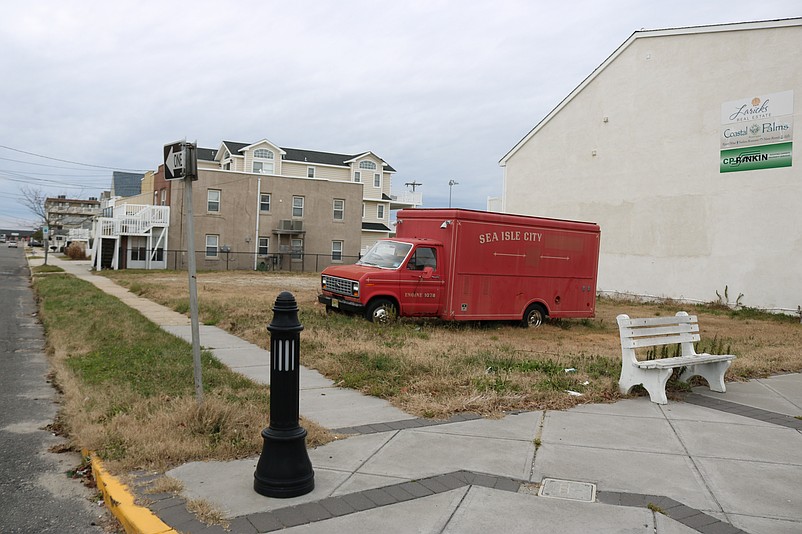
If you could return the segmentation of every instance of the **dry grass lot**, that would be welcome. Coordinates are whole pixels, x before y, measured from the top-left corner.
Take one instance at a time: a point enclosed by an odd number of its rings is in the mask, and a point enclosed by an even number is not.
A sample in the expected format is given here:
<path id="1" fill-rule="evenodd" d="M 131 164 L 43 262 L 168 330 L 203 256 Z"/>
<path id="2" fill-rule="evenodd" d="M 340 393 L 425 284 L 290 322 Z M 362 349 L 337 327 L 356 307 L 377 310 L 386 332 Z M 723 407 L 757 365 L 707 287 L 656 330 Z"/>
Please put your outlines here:
<path id="1" fill-rule="evenodd" d="M 591 320 L 567 320 L 547 323 L 531 331 L 509 324 L 467 324 L 425 320 L 402 320 L 393 325 L 380 327 L 359 317 L 326 313 L 316 300 L 319 283 L 318 274 L 231 272 L 200 273 L 197 280 L 202 324 L 213 324 L 265 348 L 269 340 L 267 330 L 276 296 L 286 289 L 294 294 L 299 304 L 303 326 L 301 363 L 318 370 L 339 384 L 384 398 L 408 412 L 427 417 L 440 417 L 464 410 L 497 416 L 501 411 L 567 407 L 577 403 L 613 401 L 620 397 L 617 387 L 621 358 L 616 316 L 624 312 L 633 317 L 666 316 L 682 310 L 699 315 L 702 339 L 698 351 L 735 354 L 737 358 L 727 375 L 727 380 L 740 380 L 802 370 L 802 326 L 798 317 L 774 316 L 746 309 L 735 312 L 719 306 L 696 306 L 669 302 L 649 304 L 601 299 L 597 306 L 597 317 Z M 105 275 L 141 295 L 179 311 L 189 313 L 186 272 L 103 271 Z M 670 389 L 676 393 L 683 386 L 670 381 Z M 567 390 L 583 394 L 577 397 Z"/>

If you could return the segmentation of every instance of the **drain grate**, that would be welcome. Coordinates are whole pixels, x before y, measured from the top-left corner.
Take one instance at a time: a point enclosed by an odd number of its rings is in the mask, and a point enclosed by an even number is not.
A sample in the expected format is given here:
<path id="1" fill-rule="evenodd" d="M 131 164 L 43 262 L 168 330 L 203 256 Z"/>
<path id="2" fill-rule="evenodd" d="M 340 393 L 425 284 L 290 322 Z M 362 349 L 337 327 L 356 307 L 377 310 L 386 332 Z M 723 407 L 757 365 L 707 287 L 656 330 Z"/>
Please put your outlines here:
<path id="1" fill-rule="evenodd" d="M 590 483 L 556 479 L 544 478 L 539 491 L 538 496 L 545 497 L 556 498 L 588 502 L 594 502 L 596 494 L 596 485 Z"/>

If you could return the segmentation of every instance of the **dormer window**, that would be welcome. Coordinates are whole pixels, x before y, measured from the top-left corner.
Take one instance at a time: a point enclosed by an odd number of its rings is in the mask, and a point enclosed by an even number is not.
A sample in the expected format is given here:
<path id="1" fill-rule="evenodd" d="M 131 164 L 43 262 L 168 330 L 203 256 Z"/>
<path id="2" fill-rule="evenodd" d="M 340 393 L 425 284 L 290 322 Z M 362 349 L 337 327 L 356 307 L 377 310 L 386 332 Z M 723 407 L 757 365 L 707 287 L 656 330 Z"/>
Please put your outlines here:
<path id="1" fill-rule="evenodd" d="M 376 170 L 376 165 L 373 161 L 364 160 L 359 163 L 359 168 L 361 169 L 372 170 Z"/>
<path id="2" fill-rule="evenodd" d="M 231 170 L 231 156 L 230 152 L 228 150 L 224 151 L 223 156 L 221 160 L 221 167 L 225 170 Z"/>
<path id="3" fill-rule="evenodd" d="M 257 149 L 253 151 L 252 172 L 262 174 L 273 174 L 274 170 L 274 153 L 267 149 Z"/>

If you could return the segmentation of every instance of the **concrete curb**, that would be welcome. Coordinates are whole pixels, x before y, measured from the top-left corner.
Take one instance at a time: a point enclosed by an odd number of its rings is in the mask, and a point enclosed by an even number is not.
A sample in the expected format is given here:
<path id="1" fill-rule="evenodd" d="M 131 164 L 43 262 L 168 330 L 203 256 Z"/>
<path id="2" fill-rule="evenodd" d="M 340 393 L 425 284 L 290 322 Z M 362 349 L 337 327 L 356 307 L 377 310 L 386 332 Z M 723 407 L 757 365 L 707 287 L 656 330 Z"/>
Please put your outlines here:
<path id="1" fill-rule="evenodd" d="M 129 491 L 128 487 L 107 471 L 100 460 L 90 452 L 82 449 L 83 456 L 89 459 L 92 467 L 92 471 L 98 488 L 102 494 L 108 510 L 115 516 L 128 534 L 177 534 L 177 532 L 166 524 L 147 508 L 135 504 L 133 494 Z"/>

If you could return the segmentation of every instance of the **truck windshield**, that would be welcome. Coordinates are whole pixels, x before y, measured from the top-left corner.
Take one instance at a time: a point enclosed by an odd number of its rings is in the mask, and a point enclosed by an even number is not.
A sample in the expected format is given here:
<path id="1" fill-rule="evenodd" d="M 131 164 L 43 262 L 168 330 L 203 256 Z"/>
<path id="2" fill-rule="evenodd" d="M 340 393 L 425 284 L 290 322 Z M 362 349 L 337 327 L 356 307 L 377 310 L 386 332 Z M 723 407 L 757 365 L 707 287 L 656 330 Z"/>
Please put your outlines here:
<path id="1" fill-rule="evenodd" d="M 396 269 L 401 265 L 412 247 L 412 244 L 394 241 L 379 241 L 366 253 L 364 257 L 357 262 L 357 264 L 388 269 Z"/>

